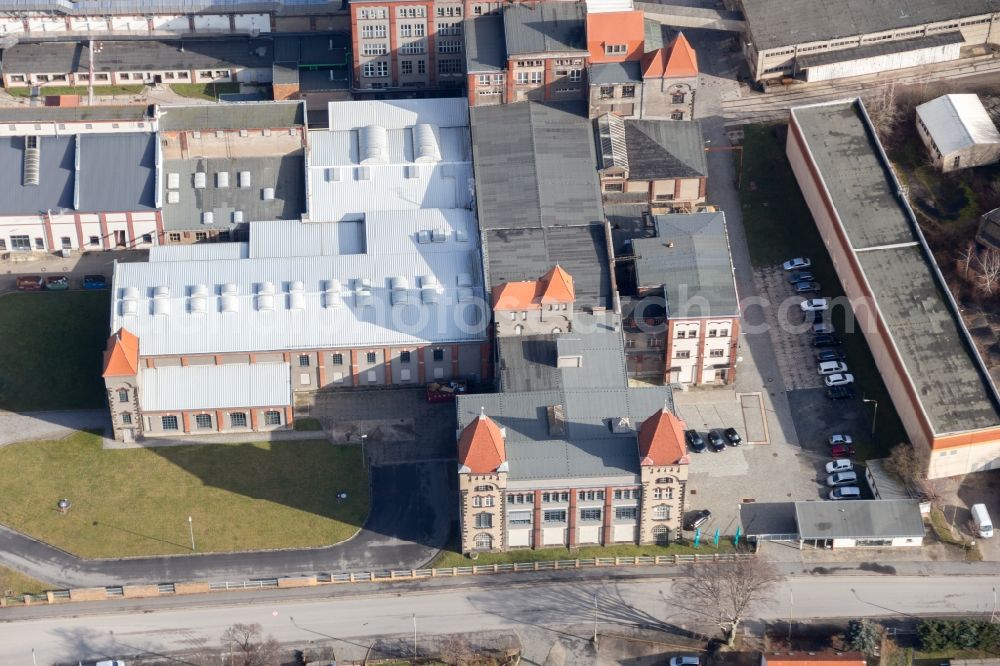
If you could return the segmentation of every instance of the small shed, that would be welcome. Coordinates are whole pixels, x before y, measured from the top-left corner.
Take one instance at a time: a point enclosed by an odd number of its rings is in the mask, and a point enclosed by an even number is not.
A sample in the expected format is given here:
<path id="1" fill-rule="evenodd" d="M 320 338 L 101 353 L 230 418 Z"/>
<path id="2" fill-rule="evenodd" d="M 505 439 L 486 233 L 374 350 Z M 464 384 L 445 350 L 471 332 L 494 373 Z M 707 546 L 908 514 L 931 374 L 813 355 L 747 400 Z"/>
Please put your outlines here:
<path id="1" fill-rule="evenodd" d="M 794 503 L 800 547 L 806 543 L 819 547 L 835 548 L 846 547 L 918 547 L 922 545 L 924 529 L 919 500 L 849 500 L 845 501 L 807 501 Z"/>
<path id="2" fill-rule="evenodd" d="M 1000 249 L 1000 207 L 985 213 L 981 218 L 976 237 L 977 242 L 986 247 L 996 249 Z"/>
<path id="3" fill-rule="evenodd" d="M 916 121 L 918 133 L 932 156 L 933 163 L 944 172 L 948 172 L 970 167 L 986 165 L 1000 161 L 1000 134 L 978 96 L 974 94 L 948 94 L 920 105 L 916 109 Z"/>

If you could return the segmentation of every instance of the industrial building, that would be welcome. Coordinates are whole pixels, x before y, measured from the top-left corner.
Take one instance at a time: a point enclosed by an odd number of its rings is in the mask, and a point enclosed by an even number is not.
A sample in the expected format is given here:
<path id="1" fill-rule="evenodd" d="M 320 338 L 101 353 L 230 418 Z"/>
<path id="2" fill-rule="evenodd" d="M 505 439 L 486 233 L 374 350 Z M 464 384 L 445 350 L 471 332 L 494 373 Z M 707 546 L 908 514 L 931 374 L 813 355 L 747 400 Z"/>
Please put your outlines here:
<path id="1" fill-rule="evenodd" d="M 249 223 L 248 241 L 154 248 L 148 262 L 115 265 L 111 327 L 104 374 L 117 439 L 188 432 L 232 432 L 289 427 L 294 420 L 291 392 L 412 384 L 457 378 L 481 380 L 489 376 L 488 314 L 484 294 L 478 230 L 473 212 L 460 204 L 472 201 L 472 179 L 461 180 L 462 166 L 452 161 L 458 151 L 468 155 L 468 118 L 464 99 L 416 101 L 331 103 L 329 129 L 316 132 L 327 159 L 310 169 L 312 221 L 276 220 Z M 394 190 L 398 198 L 378 196 Z"/>
<path id="2" fill-rule="evenodd" d="M 893 0 L 872 3 L 865 0 L 835 0 L 818 4 L 809 0 L 726 0 L 726 8 L 741 11 L 745 19 L 743 50 L 755 81 L 780 81 L 788 78 L 805 81 L 822 81 L 950 61 L 965 57 L 979 47 L 986 53 L 990 45 L 1000 43 L 1000 13 L 990 0 Z"/>
<path id="3" fill-rule="evenodd" d="M 856 326 L 864 333 L 877 367 L 911 443 L 929 452 L 928 479 L 947 477 L 1000 467 L 1000 396 L 972 340 L 909 205 L 860 101 L 792 108 L 786 151 L 792 168 L 848 298 Z"/>

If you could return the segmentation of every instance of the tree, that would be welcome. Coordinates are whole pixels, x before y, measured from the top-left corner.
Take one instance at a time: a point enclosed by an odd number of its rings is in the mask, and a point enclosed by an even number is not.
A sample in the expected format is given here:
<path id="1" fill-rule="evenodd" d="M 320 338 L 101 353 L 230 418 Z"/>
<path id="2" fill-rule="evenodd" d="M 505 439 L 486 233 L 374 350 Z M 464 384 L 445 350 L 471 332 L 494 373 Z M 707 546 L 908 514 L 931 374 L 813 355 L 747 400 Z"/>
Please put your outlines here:
<path id="1" fill-rule="evenodd" d="M 771 603 L 774 588 L 781 578 L 776 569 L 766 561 L 754 557 L 740 560 L 708 564 L 690 568 L 686 577 L 676 579 L 672 586 L 671 599 L 672 604 L 682 610 L 690 612 L 710 621 L 722 630 L 730 647 L 734 645 L 739 626 L 755 605 Z"/>
<path id="2" fill-rule="evenodd" d="M 896 89 L 894 84 L 889 84 L 873 90 L 864 97 L 865 106 L 872 124 L 883 143 L 891 136 L 899 123 L 901 113 L 896 97 Z"/>
<path id="3" fill-rule="evenodd" d="M 990 248 L 983 251 L 978 258 L 979 270 L 977 285 L 981 293 L 987 296 L 992 296 L 1000 285 L 1000 251 L 994 248 Z"/>
<path id="4" fill-rule="evenodd" d="M 906 443 L 900 443 L 893 447 L 885 463 L 887 470 L 894 474 L 904 483 L 912 488 L 923 489 L 928 463 L 928 454 L 925 450 Z"/>
<path id="5" fill-rule="evenodd" d="M 271 637 L 264 638 L 261 624 L 246 624 L 238 623 L 227 628 L 221 638 L 224 648 L 229 654 L 231 664 L 242 666 L 268 666 L 279 663 L 278 653 L 281 646 Z"/>
<path id="6" fill-rule="evenodd" d="M 970 240 L 963 249 L 958 252 L 957 255 L 958 264 L 962 267 L 964 280 L 968 281 L 969 277 L 969 273 L 972 263 L 976 258 L 976 247 L 974 241 Z"/>
<path id="7" fill-rule="evenodd" d="M 870 656 L 878 655 L 882 637 L 880 627 L 870 620 L 849 620 L 845 637 L 847 645 L 851 650 Z"/>

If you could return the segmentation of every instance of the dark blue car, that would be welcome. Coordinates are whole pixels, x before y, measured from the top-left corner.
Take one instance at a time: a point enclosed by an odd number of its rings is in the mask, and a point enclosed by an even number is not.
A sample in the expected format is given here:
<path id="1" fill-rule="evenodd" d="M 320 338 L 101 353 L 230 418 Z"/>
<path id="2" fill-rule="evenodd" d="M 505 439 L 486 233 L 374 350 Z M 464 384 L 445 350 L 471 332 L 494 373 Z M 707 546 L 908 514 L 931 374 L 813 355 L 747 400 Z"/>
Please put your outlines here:
<path id="1" fill-rule="evenodd" d="M 107 281 L 104 275 L 94 274 L 96 275 L 85 275 L 83 279 L 82 285 L 84 289 L 103 289 L 107 288 Z"/>

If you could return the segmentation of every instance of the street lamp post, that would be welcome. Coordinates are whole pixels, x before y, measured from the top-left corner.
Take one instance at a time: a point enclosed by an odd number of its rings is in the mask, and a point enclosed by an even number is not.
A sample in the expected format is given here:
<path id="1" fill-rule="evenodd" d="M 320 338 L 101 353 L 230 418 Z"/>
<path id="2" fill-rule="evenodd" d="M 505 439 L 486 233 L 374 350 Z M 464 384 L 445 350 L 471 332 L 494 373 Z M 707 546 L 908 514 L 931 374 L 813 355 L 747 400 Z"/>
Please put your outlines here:
<path id="1" fill-rule="evenodd" d="M 413 654 L 414 660 L 416 660 L 417 654 L 417 631 L 416 618 L 415 613 L 412 615 L 413 627 Z"/>
<path id="2" fill-rule="evenodd" d="M 598 643 L 598 599 L 598 594 L 595 590 L 594 597 L 594 616 L 593 639 L 592 639 L 596 651 Z"/>
<path id="3" fill-rule="evenodd" d="M 789 582 L 789 624 L 788 633 L 789 649 L 791 649 L 792 630 L 793 620 L 793 611 L 794 605 L 793 590 L 791 586 L 791 582 Z"/>
<path id="4" fill-rule="evenodd" d="M 875 433 L 877 413 L 878 401 L 873 399 L 863 398 L 863 402 L 867 404 L 874 404 L 872 423 L 872 430 L 871 432 L 873 438 Z"/>
<path id="5" fill-rule="evenodd" d="M 993 596 L 993 607 L 990 618 L 990 623 L 994 623 L 997 611 L 997 590 L 995 586 L 992 588 Z"/>
<path id="6" fill-rule="evenodd" d="M 365 452 L 365 445 L 367 437 L 367 434 L 362 434 L 360 437 L 361 442 L 362 456 L 362 460 L 363 466 L 367 466 L 367 460 Z"/>
<path id="7" fill-rule="evenodd" d="M 192 551 L 196 551 L 195 539 L 193 531 L 193 521 L 192 516 L 189 515 L 188 518 L 190 538 L 191 540 L 191 547 Z"/>

